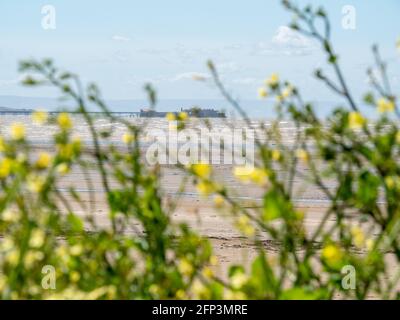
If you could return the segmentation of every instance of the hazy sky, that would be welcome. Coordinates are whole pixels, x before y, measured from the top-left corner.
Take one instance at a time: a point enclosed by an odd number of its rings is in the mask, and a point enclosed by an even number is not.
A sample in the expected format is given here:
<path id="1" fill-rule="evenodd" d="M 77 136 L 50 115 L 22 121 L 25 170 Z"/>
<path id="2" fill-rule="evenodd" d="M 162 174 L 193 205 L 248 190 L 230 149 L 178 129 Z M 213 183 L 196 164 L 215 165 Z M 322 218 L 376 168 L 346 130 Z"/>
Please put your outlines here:
<path id="1" fill-rule="evenodd" d="M 306 97 L 323 101 L 333 99 L 328 91 L 314 81 L 311 75 L 313 68 L 326 66 L 316 44 L 284 27 L 291 19 L 291 15 L 285 11 L 278 0 L 267 1 L 211 0 L 194 1 L 182 0 L 155 1 L 117 0 L 110 1 L 94 0 L 43 1 L 33 0 L 0 0 L 0 95 L 48 96 L 53 93 L 47 89 L 35 91 L 18 86 L 17 61 L 29 57 L 52 57 L 63 68 L 79 73 L 85 80 L 97 81 L 107 98 L 119 99 L 144 98 L 143 84 L 150 81 L 158 89 L 160 98 L 215 98 L 220 96 L 210 84 L 192 81 L 193 74 L 207 74 L 206 61 L 213 58 L 227 85 L 238 97 L 245 99 L 255 99 L 257 90 L 263 79 L 273 72 L 278 72 L 284 77 L 300 85 Z M 370 44 L 379 43 L 385 56 L 389 59 L 392 70 L 390 75 L 396 88 L 400 88 L 399 69 L 399 56 L 395 48 L 395 42 L 400 33 L 400 0 L 377 1 L 373 0 L 323 0 L 310 2 L 316 5 L 323 4 L 332 20 L 333 36 L 342 58 L 342 63 L 356 96 L 360 96 L 367 84 L 364 69 L 371 63 Z M 353 5 L 356 10 L 356 30 L 346 30 L 342 28 L 342 9 L 344 5 Z M 56 30 L 46 30 L 42 28 L 43 15 L 41 11 L 44 5 L 53 5 L 56 10 Z"/>

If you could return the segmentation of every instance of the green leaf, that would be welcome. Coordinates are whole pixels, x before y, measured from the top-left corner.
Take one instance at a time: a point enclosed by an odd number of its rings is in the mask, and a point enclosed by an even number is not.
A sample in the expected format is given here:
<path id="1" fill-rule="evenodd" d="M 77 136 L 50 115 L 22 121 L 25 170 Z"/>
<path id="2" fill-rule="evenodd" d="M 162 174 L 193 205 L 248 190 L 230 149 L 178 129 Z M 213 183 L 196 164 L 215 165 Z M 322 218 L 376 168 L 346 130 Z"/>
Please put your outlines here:
<path id="1" fill-rule="evenodd" d="M 302 287 L 296 287 L 287 290 L 282 293 L 280 297 L 281 300 L 312 300 L 325 299 L 326 297 L 326 292 L 323 290 L 312 290 Z"/>
<path id="2" fill-rule="evenodd" d="M 67 216 L 67 220 L 70 226 L 72 232 L 81 232 L 84 230 L 84 226 L 82 220 L 76 215 L 72 213 L 69 213 Z"/>

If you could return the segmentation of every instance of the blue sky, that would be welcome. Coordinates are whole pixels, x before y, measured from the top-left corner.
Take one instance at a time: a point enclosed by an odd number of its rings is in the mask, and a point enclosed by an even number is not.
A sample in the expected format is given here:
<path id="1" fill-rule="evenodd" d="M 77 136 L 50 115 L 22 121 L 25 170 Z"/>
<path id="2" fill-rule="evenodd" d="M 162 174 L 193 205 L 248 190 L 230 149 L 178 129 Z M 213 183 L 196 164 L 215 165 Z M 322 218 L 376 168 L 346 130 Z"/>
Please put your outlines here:
<path id="1" fill-rule="evenodd" d="M 291 19 L 291 15 L 285 11 L 277 0 L 265 1 L 213 0 L 191 1 L 184 0 L 150 1 L 123 0 L 105 1 L 50 0 L 45 2 L 36 0 L 2 0 L 0 4 L 1 17 L 0 22 L 0 95 L 49 96 L 54 94 L 50 89 L 31 90 L 18 86 L 17 61 L 29 57 L 52 57 L 63 68 L 79 73 L 85 81 L 95 81 L 100 85 L 105 96 L 111 99 L 144 99 L 143 84 L 150 81 L 157 89 L 161 99 L 214 99 L 220 96 L 210 83 L 192 81 L 193 74 L 207 75 L 206 60 L 214 59 L 226 84 L 235 95 L 243 99 L 255 99 L 257 89 L 266 77 L 273 72 L 279 72 L 281 76 L 299 85 L 308 99 L 333 101 L 334 97 L 313 79 L 312 70 L 316 67 L 326 67 L 325 60 L 314 43 L 308 39 L 300 37 L 284 27 Z M 371 0 L 323 0 L 310 2 L 316 5 L 323 4 L 332 20 L 333 37 L 343 65 L 355 95 L 359 97 L 367 86 L 364 69 L 371 63 L 370 44 L 379 43 L 385 56 L 389 59 L 392 70 L 390 75 L 396 89 L 400 89 L 399 66 L 399 56 L 395 48 L 395 42 L 400 34 L 400 2 L 396 0 L 377 1 Z M 356 9 L 356 30 L 346 30 L 341 27 L 343 5 L 353 5 Z M 42 28 L 42 7 L 49 4 L 56 8 L 56 30 L 46 30 Z"/>

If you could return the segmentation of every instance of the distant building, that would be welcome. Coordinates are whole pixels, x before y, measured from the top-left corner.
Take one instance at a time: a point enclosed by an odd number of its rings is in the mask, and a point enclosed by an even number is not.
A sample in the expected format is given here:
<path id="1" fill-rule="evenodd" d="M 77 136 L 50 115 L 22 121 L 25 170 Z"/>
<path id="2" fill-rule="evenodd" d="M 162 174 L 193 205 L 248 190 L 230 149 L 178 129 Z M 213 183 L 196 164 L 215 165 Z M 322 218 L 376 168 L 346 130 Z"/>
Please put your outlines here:
<path id="1" fill-rule="evenodd" d="M 200 109 L 202 108 L 192 107 L 194 108 L 186 109 L 181 109 L 182 112 L 186 112 L 190 117 L 207 118 L 225 118 L 226 116 L 224 112 L 213 109 Z"/>
<path id="2" fill-rule="evenodd" d="M 141 108 L 139 115 L 139 117 L 148 118 L 159 118 L 166 117 L 166 116 L 168 112 L 159 112 L 154 110 L 142 109 Z"/>
<path id="3" fill-rule="evenodd" d="M 203 109 L 195 107 L 189 109 L 185 109 L 181 108 L 181 112 L 185 112 L 187 113 L 189 117 L 206 118 L 225 118 L 226 116 L 224 112 L 213 109 Z M 161 118 L 166 117 L 167 114 L 170 113 L 177 115 L 179 113 L 177 112 L 159 112 L 154 110 L 148 109 L 141 109 L 139 115 L 140 117 L 147 118 Z"/>

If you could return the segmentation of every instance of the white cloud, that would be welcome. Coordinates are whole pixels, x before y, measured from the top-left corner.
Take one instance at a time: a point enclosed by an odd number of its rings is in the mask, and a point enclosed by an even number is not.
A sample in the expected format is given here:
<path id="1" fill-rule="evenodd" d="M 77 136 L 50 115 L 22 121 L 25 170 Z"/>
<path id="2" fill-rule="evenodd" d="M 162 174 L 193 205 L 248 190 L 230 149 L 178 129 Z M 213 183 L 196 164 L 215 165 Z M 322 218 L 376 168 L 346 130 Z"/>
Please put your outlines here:
<path id="1" fill-rule="evenodd" d="M 286 26 L 280 26 L 277 30 L 275 34 L 270 42 L 260 42 L 254 47 L 253 53 L 259 55 L 278 55 L 299 56 L 308 55 L 312 53 L 316 47 L 315 42 L 296 31 Z"/>
<path id="2" fill-rule="evenodd" d="M 113 35 L 112 38 L 112 40 L 120 42 L 129 42 L 130 40 L 131 39 L 125 36 L 119 35 Z"/>
<path id="3" fill-rule="evenodd" d="M 278 45 L 281 46 L 285 46 L 295 48 L 307 48 L 311 46 L 311 41 L 307 38 L 298 32 L 286 26 L 280 26 L 272 40 L 273 43 Z"/>
<path id="4" fill-rule="evenodd" d="M 3 87 L 17 85 L 21 83 L 26 77 L 26 75 L 24 74 L 22 74 L 17 77 L 18 78 L 12 79 L 0 79 L 0 87 Z"/>

